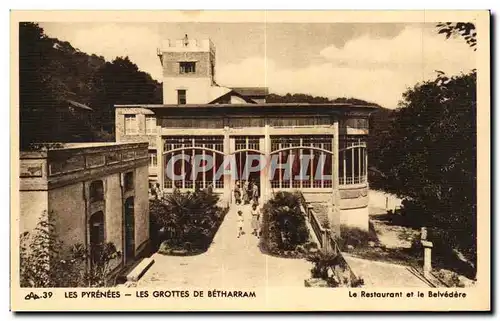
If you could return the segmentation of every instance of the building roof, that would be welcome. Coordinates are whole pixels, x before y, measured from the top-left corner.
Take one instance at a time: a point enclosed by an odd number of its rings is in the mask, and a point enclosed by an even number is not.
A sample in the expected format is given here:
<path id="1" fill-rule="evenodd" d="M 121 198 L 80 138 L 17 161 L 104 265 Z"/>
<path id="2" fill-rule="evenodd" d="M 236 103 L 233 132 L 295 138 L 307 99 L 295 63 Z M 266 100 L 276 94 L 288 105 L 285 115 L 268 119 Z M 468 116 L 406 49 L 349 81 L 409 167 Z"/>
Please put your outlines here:
<path id="1" fill-rule="evenodd" d="M 216 100 L 221 97 L 231 92 L 231 89 L 227 87 L 221 86 L 212 86 L 210 87 L 209 96 L 209 101 L 206 103 L 209 103 Z"/>
<path id="2" fill-rule="evenodd" d="M 241 95 L 241 94 L 231 89 L 227 88 L 230 91 L 228 91 L 224 94 L 217 97 L 209 102 L 210 106 L 212 104 L 220 104 L 220 102 L 224 100 L 224 98 L 235 96 L 240 98 L 244 101 L 249 104 L 254 104 L 257 102 L 248 96 Z M 234 103 L 230 103 L 233 105 L 234 105 Z"/>
<path id="3" fill-rule="evenodd" d="M 185 104 L 181 105 L 175 104 L 137 104 L 115 105 L 115 108 L 137 108 L 160 109 L 174 109 L 178 110 L 183 109 L 225 109 L 242 109 L 249 108 L 254 109 L 283 108 L 301 108 L 305 109 L 310 108 L 326 108 L 335 109 L 344 108 L 348 109 L 371 110 L 379 109 L 378 107 L 370 105 L 360 105 L 348 103 L 257 103 L 253 104 Z"/>
<path id="4" fill-rule="evenodd" d="M 231 89 L 243 96 L 264 96 L 268 95 L 268 87 L 232 87 Z"/>

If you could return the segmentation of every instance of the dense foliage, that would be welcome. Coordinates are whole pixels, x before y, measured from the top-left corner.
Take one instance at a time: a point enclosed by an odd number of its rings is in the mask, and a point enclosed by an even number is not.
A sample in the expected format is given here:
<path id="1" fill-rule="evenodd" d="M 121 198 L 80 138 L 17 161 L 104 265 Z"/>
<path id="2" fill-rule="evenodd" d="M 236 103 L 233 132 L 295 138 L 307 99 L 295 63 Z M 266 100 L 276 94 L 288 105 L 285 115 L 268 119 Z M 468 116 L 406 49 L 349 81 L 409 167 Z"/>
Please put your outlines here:
<path id="1" fill-rule="evenodd" d="M 279 255 L 289 251 L 296 251 L 298 246 L 304 247 L 309 239 L 309 233 L 305 221 L 305 217 L 301 211 L 300 206 L 300 195 L 288 192 L 284 192 L 280 191 L 264 205 L 263 209 L 262 232 L 261 242 L 265 250 L 270 253 Z"/>
<path id="2" fill-rule="evenodd" d="M 464 252 L 475 256 L 476 246 L 476 71 L 452 77 L 439 73 L 436 79 L 419 84 L 405 93 L 400 107 L 396 112 L 389 132 L 382 137 L 379 168 L 385 175 L 385 189 L 407 199 L 404 204 L 407 212 L 421 225 L 443 228 L 446 232 L 446 238 Z"/>
<path id="3" fill-rule="evenodd" d="M 208 191 L 204 190 L 189 191 L 185 193 L 175 190 L 172 194 L 166 194 L 164 198 L 151 200 L 150 205 L 151 237 L 154 245 L 158 246 L 162 245 L 165 249 L 180 249 L 190 252 L 199 252 L 206 251 L 210 245 L 214 236 L 224 217 L 226 210 L 218 206 L 219 196 Z"/>
<path id="4" fill-rule="evenodd" d="M 69 248 L 65 248 L 63 243 L 58 240 L 53 224 L 49 220 L 49 215 L 45 211 L 40 218 L 34 231 L 23 233 L 20 237 L 20 287 L 97 287 L 112 286 L 113 282 L 108 278 L 113 266 L 121 258 L 121 254 L 112 243 L 96 244 L 91 248 L 87 249 L 81 244 L 76 244 Z"/>
<path id="5" fill-rule="evenodd" d="M 20 140 L 22 148 L 28 148 L 32 142 L 63 142 L 113 140 L 114 126 L 114 104 L 153 103 L 161 103 L 161 84 L 151 78 L 149 74 L 138 70 L 137 66 L 126 57 L 119 57 L 108 63 L 103 57 L 84 53 L 73 47 L 67 42 L 48 37 L 36 23 L 22 22 L 19 26 L 19 80 Z M 69 109 L 68 99 L 91 107 L 93 111 L 77 108 Z"/>
<path id="6" fill-rule="evenodd" d="M 269 103 L 344 103 L 364 105 L 371 106 L 378 106 L 377 104 L 359 99 L 355 98 L 349 98 L 343 97 L 332 99 L 324 97 L 318 96 L 314 96 L 306 94 L 298 93 L 293 94 L 287 93 L 286 95 L 270 94 L 266 96 L 266 102 Z"/>

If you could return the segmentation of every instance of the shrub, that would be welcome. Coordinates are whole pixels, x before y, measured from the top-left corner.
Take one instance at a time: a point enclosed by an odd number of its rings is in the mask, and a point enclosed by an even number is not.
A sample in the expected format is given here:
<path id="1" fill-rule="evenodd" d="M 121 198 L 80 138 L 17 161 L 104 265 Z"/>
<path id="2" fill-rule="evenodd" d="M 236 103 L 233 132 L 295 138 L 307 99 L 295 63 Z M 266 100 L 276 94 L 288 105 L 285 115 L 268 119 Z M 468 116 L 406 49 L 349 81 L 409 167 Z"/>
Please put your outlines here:
<path id="1" fill-rule="evenodd" d="M 150 201 L 150 211 L 151 233 L 152 242 L 156 247 L 167 246 L 172 250 L 179 249 L 185 249 L 188 251 L 198 252 L 208 249 L 216 232 L 224 217 L 226 211 L 218 206 L 219 196 L 208 191 L 198 189 L 193 192 L 182 193 L 177 190 L 161 199 L 154 199 Z"/>
<path id="2" fill-rule="evenodd" d="M 275 254 L 282 254 L 295 256 L 297 246 L 302 246 L 309 240 L 309 234 L 305 222 L 305 218 L 300 209 L 300 195 L 287 192 L 278 192 L 275 196 L 264 205 L 263 210 L 262 233 L 261 241 L 266 251 Z"/>
<path id="3" fill-rule="evenodd" d="M 354 287 L 360 287 L 365 284 L 362 278 L 353 276 L 347 263 L 340 253 L 338 254 L 328 254 L 321 252 L 308 255 L 307 260 L 313 264 L 311 271 L 311 277 L 324 280 L 329 287 L 337 287 L 341 286 Z"/>
<path id="4" fill-rule="evenodd" d="M 87 250 L 83 244 L 76 244 L 64 251 L 63 243 L 58 240 L 53 225 L 50 221 L 50 217 L 45 210 L 41 216 L 34 231 L 21 234 L 20 239 L 20 287 L 100 287 L 109 285 L 109 275 L 113 262 L 121 257 L 120 253 L 112 243 L 96 244 Z"/>
<path id="5" fill-rule="evenodd" d="M 84 269 L 80 270 L 78 281 L 79 285 L 77 286 L 90 287 L 104 287 L 114 285 L 111 279 L 109 281 L 109 275 L 113 268 L 113 262 L 116 266 L 117 261 L 121 259 L 121 252 L 118 251 L 113 243 L 107 242 L 109 243 L 93 244 L 87 249 L 81 244 L 77 244 L 72 247 L 71 255 L 74 260 L 80 261 L 80 265 L 84 265 L 89 261 L 89 265 Z"/>
<path id="6" fill-rule="evenodd" d="M 345 250 L 349 244 L 355 247 L 364 247 L 368 246 L 369 242 L 378 243 L 378 239 L 376 235 L 373 230 L 366 231 L 359 228 L 347 226 L 345 225 L 341 225 L 340 230 L 341 231 L 340 240 L 338 240 L 339 245 L 341 249 Z"/>

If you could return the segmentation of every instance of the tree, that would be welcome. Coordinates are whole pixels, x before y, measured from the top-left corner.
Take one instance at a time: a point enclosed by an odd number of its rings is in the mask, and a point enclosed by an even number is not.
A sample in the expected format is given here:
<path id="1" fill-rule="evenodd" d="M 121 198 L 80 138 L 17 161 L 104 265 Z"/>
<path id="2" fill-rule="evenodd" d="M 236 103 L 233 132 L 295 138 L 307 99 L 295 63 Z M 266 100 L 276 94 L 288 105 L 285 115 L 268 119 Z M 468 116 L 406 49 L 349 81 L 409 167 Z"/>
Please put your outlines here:
<path id="1" fill-rule="evenodd" d="M 422 225 L 439 227 L 446 231 L 450 242 L 475 259 L 476 245 L 476 72 L 449 77 L 440 71 L 435 80 L 423 82 L 404 93 L 400 108 L 396 110 L 390 131 L 382 143 L 380 168 L 386 176 L 385 186 L 387 190 L 407 199 L 406 206 L 414 209 L 414 218 Z"/>
<path id="2" fill-rule="evenodd" d="M 454 35 L 460 36 L 464 38 L 468 45 L 476 52 L 477 39 L 477 35 L 476 28 L 474 24 L 470 22 L 460 22 L 456 23 L 448 22 L 443 22 L 436 25 L 439 34 L 445 34 L 447 39 Z"/>
<path id="3" fill-rule="evenodd" d="M 94 89 L 90 99 L 89 104 L 95 108 L 96 130 L 103 130 L 109 132 L 114 132 L 114 123 L 115 119 L 114 104 L 149 104 L 162 103 L 161 86 L 158 82 L 152 79 L 150 75 L 144 72 L 140 71 L 137 65 L 130 61 L 129 57 L 117 57 L 111 62 L 107 62 L 93 75 L 89 86 Z"/>
<path id="4" fill-rule="evenodd" d="M 47 142 L 114 141 L 114 104 L 162 103 L 162 86 L 148 74 L 142 71 L 126 57 L 118 57 L 111 62 L 106 62 L 104 58 L 93 54 L 89 55 L 75 48 L 68 42 L 48 37 L 36 23 L 24 22 L 19 24 L 19 38 L 20 140 L 22 149 L 31 148 L 32 143 Z M 71 112 L 68 107 L 68 100 L 73 100 L 91 107 L 94 111 Z"/>
<path id="5" fill-rule="evenodd" d="M 374 103 L 355 98 L 351 98 L 341 97 L 332 99 L 325 97 L 308 95 L 310 94 L 296 93 L 292 94 L 288 93 L 285 96 L 272 93 L 266 96 L 266 102 L 269 103 L 340 103 L 355 104 L 373 106 L 380 107 L 379 105 Z"/>

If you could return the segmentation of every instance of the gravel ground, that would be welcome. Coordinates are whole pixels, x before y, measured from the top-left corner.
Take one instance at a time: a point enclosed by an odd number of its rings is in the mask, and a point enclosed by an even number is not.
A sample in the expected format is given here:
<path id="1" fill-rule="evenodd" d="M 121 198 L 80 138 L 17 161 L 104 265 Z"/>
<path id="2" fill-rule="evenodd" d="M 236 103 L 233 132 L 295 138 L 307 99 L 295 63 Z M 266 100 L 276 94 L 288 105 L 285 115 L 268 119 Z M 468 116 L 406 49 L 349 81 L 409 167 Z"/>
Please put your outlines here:
<path id="1" fill-rule="evenodd" d="M 249 206 L 233 207 L 226 216 L 217 233 L 211 246 L 207 252 L 194 256 L 170 256 L 158 254 L 154 255 L 155 263 L 137 283 L 137 287 L 162 287 L 167 286 L 171 288 L 179 287 L 220 288 L 234 288 L 243 289 L 247 288 L 270 287 L 291 286 L 304 287 L 304 280 L 310 277 L 311 263 L 301 259 L 290 259 L 275 257 L 263 254 L 258 247 L 259 239 L 251 233 L 250 222 L 251 218 Z M 237 239 L 237 226 L 236 217 L 238 208 L 244 212 L 244 230 L 246 234 Z"/>

